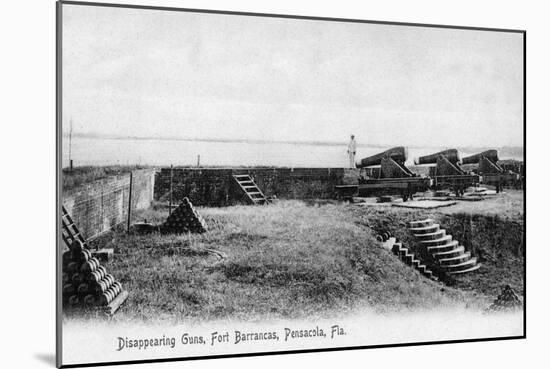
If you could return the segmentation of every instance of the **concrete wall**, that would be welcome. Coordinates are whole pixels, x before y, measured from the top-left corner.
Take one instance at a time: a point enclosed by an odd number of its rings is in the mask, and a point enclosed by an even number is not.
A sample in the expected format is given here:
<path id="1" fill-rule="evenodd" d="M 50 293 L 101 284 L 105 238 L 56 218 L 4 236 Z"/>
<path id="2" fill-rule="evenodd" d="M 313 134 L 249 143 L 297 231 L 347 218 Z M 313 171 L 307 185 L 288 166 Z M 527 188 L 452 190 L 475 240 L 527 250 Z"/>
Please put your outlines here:
<path id="1" fill-rule="evenodd" d="M 288 199 L 301 199 L 316 198 L 325 199 L 334 197 L 334 185 L 356 181 L 356 171 L 342 168 L 250 168 L 246 169 L 234 168 L 206 169 L 198 168 L 173 168 L 173 201 L 178 204 L 184 197 L 188 197 L 194 205 L 220 206 L 231 205 L 239 202 L 242 195 L 232 176 L 236 174 L 250 174 L 265 195 Z M 155 200 L 165 201 L 169 199 L 170 189 L 170 168 L 162 168 L 157 174 L 155 182 Z"/>
<path id="2" fill-rule="evenodd" d="M 127 221 L 130 178 L 130 174 L 126 174 L 92 182 L 80 187 L 76 190 L 63 193 L 63 204 L 86 239 L 92 238 L 110 229 L 119 224 Z M 147 209 L 153 200 L 154 188 L 155 170 L 134 170 L 132 181 L 132 209 Z"/>

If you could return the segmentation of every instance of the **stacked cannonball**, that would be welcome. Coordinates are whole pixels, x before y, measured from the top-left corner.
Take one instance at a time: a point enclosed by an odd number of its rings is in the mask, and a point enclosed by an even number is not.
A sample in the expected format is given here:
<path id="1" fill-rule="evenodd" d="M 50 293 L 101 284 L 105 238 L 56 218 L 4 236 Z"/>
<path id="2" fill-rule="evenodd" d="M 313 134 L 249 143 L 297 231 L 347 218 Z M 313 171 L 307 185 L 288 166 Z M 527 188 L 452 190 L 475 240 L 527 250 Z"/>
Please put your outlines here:
<path id="1" fill-rule="evenodd" d="M 522 307 L 522 304 L 520 300 L 513 290 L 508 284 L 503 289 L 501 293 L 493 303 L 487 310 L 497 311 L 517 309 Z"/>
<path id="2" fill-rule="evenodd" d="M 391 236 L 391 235 L 388 231 L 384 231 L 382 232 L 376 236 L 376 240 L 380 242 L 384 242 L 388 241 Z"/>
<path id="3" fill-rule="evenodd" d="M 192 204 L 186 196 L 178 207 L 174 210 L 161 227 L 161 231 L 164 233 L 185 233 L 189 232 L 194 233 L 203 233 L 207 231 L 207 224 L 194 208 Z"/>
<path id="4" fill-rule="evenodd" d="M 69 250 L 63 253 L 63 302 L 65 306 L 80 307 L 84 306 L 91 307 L 106 307 L 117 299 L 123 301 L 118 301 L 116 309 L 126 298 L 128 294 L 122 289 L 122 285 L 110 274 L 106 270 L 85 246 L 80 240 L 74 240 L 69 246 Z"/>

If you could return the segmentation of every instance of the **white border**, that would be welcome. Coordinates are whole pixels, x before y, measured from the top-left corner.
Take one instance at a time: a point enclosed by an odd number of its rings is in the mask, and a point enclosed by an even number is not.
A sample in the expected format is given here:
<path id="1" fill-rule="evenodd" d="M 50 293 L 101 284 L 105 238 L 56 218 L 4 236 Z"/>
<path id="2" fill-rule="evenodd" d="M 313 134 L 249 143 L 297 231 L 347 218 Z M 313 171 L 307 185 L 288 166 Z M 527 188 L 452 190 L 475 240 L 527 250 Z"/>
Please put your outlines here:
<path id="1" fill-rule="evenodd" d="M 54 272 L 55 258 L 53 247 L 55 236 L 55 162 L 54 158 L 55 136 L 55 4 L 53 0 L 30 0 L 3 4 L 1 27 L 3 52 L 2 61 L 2 115 L 3 141 L 1 146 L 4 174 L 1 188 L 8 205 L 2 207 L 3 232 L 2 243 L 2 334 L 3 362 L 6 367 L 52 367 L 55 341 Z M 443 365 L 447 368 L 484 367 L 518 368 L 529 362 L 546 362 L 548 314 L 547 240 L 543 233 L 547 227 L 548 212 L 542 206 L 546 199 L 547 143 L 546 132 L 550 59 L 547 45 L 549 34 L 544 2 L 538 4 L 515 1 L 387 1 L 368 4 L 361 1 L 299 1 L 282 0 L 267 2 L 236 0 L 229 1 L 213 0 L 191 1 L 130 0 L 134 4 L 270 13 L 484 27 L 527 29 L 527 63 L 528 201 L 528 301 L 527 340 L 476 343 L 257 357 L 141 365 L 140 368 L 217 368 L 300 367 L 333 367 L 356 364 L 365 367 L 383 367 L 406 366 L 410 368 Z"/>

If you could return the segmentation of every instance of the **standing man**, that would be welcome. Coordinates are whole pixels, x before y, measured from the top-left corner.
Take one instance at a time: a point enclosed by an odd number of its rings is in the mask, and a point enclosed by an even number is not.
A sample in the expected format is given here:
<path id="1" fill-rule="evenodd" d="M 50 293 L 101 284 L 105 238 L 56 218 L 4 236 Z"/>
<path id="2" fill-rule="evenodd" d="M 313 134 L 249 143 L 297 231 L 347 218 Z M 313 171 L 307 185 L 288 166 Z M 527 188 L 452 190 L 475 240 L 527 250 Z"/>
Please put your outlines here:
<path id="1" fill-rule="evenodd" d="M 349 157 L 349 166 L 350 168 L 354 168 L 356 167 L 355 163 L 356 145 L 355 136 L 353 135 L 351 135 L 351 137 L 350 141 L 348 145 L 348 150 L 347 150 Z"/>

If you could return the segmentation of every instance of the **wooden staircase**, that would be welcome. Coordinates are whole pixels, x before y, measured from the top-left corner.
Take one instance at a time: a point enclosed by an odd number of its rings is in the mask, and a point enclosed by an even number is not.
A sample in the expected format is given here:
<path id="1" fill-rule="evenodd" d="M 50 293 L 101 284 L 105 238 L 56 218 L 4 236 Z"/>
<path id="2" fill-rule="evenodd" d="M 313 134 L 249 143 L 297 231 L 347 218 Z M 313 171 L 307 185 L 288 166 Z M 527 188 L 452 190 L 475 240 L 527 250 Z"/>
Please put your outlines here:
<path id="1" fill-rule="evenodd" d="M 91 250 L 85 238 L 80 232 L 65 207 L 62 206 L 62 237 L 66 247 L 62 255 L 62 298 L 64 307 L 96 308 L 108 315 L 113 315 L 127 299 L 129 294 L 123 288 L 121 283 L 115 280 L 114 276 L 108 273 L 97 257 L 98 253 Z"/>
<path id="2" fill-rule="evenodd" d="M 80 241 L 85 248 L 89 248 L 84 237 L 80 232 L 69 214 L 64 206 L 62 206 L 62 237 L 65 244 L 70 249 L 70 245 L 76 240 Z"/>
<path id="3" fill-rule="evenodd" d="M 421 246 L 425 247 L 439 266 L 448 274 L 461 274 L 471 272 L 480 268 L 480 264 L 477 263 L 477 258 L 473 257 L 470 252 L 465 252 L 465 247 L 460 245 L 459 242 L 453 239 L 452 235 L 447 235 L 445 229 L 441 229 L 439 224 L 436 223 L 431 219 L 422 220 L 409 222 L 409 229 L 413 234 Z"/>
<path id="4" fill-rule="evenodd" d="M 250 175 L 246 174 L 241 174 L 237 175 L 233 175 L 235 180 L 244 194 L 248 202 L 254 205 L 262 205 L 269 204 L 269 201 L 255 183 Z"/>

